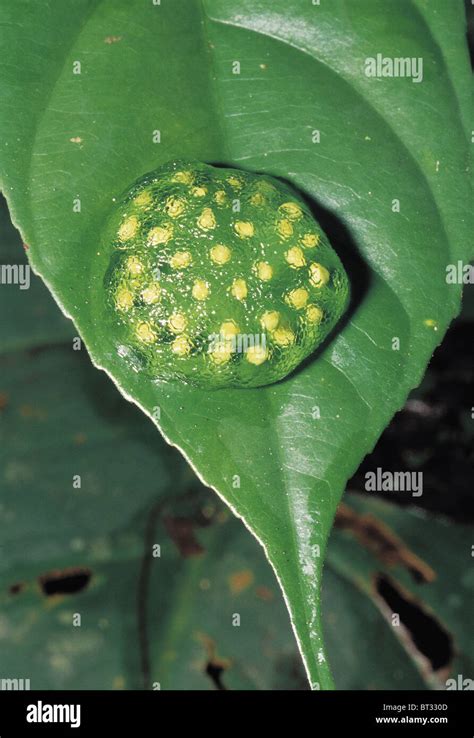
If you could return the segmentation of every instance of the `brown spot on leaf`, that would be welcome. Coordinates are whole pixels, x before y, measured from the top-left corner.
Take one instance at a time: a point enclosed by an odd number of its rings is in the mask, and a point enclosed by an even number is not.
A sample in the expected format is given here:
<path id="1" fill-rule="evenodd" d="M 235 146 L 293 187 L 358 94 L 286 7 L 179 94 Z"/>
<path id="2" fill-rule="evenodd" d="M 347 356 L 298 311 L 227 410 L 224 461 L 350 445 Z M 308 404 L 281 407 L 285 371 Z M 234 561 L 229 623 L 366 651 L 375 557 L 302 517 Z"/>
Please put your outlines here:
<path id="1" fill-rule="evenodd" d="M 29 404 L 24 404 L 20 406 L 19 410 L 21 417 L 25 419 L 40 420 L 44 420 L 47 416 L 46 412 L 42 409 Z"/>
<path id="2" fill-rule="evenodd" d="M 23 582 L 19 582 L 12 584 L 9 588 L 9 594 L 12 595 L 16 595 L 21 593 L 26 588 L 26 584 Z"/>
<path id="3" fill-rule="evenodd" d="M 70 141 L 71 142 L 77 144 L 81 144 L 83 140 L 81 137 L 73 137 L 69 139 Z"/>
<path id="4" fill-rule="evenodd" d="M 412 551 L 406 545 L 401 539 L 397 537 L 387 525 L 371 514 L 359 514 L 343 503 L 339 505 L 334 525 L 343 530 L 347 530 L 352 533 L 358 542 L 372 553 L 384 564 L 391 567 L 402 566 L 408 570 L 417 583 L 432 582 L 436 577 L 435 571 Z"/>
<path id="5" fill-rule="evenodd" d="M 257 586 L 255 591 L 258 598 L 264 601 L 268 602 L 273 600 L 274 598 L 274 594 L 272 590 L 265 586 Z"/>
<path id="6" fill-rule="evenodd" d="M 104 39 L 104 43 L 106 43 L 110 45 L 114 43 L 116 43 L 122 40 L 123 37 L 121 36 L 116 36 L 110 35 L 112 36 L 108 36 Z"/>
<path id="7" fill-rule="evenodd" d="M 234 573 L 228 577 L 228 583 L 231 593 L 235 595 L 239 594 L 249 587 L 252 583 L 254 579 L 253 573 L 249 570 L 242 570 Z"/>
<path id="8" fill-rule="evenodd" d="M 84 433 L 80 432 L 74 435 L 74 443 L 77 445 L 82 445 L 86 442 L 87 438 L 87 437 Z"/>
<path id="9" fill-rule="evenodd" d="M 169 516 L 165 516 L 163 521 L 166 531 L 177 547 L 181 555 L 186 558 L 202 555 L 204 550 L 195 535 L 196 522 L 190 519 Z"/>

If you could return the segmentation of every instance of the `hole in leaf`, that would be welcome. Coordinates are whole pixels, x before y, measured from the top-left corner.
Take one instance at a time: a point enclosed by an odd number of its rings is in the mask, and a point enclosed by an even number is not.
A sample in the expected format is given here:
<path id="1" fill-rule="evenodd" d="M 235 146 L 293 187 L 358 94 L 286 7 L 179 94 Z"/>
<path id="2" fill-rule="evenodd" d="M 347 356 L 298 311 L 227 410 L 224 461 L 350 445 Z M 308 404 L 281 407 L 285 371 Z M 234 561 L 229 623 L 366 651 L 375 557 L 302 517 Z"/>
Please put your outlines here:
<path id="1" fill-rule="evenodd" d="M 223 673 L 231 666 L 231 662 L 227 659 L 220 658 L 217 654 L 217 649 L 215 641 L 205 634 L 201 633 L 197 635 L 198 639 L 203 645 L 207 653 L 207 660 L 204 672 L 211 680 L 217 690 L 227 690 L 227 688 L 223 682 Z"/>
<path id="2" fill-rule="evenodd" d="M 39 579 L 39 583 L 43 592 L 46 596 L 50 596 L 64 594 L 76 594 L 86 588 L 93 573 L 88 569 L 84 567 L 79 569 L 69 569 L 49 572 L 43 575 Z"/>
<path id="3" fill-rule="evenodd" d="M 392 579 L 382 574 L 378 574 L 375 579 L 375 585 L 377 593 L 392 612 L 399 615 L 400 621 L 404 627 L 409 638 L 411 647 L 429 661 L 432 673 L 449 668 L 453 655 L 453 639 L 436 617 L 423 608 L 422 604 L 411 597 L 408 593 L 401 590 Z"/>
<path id="4" fill-rule="evenodd" d="M 224 666 L 217 662 L 209 661 L 206 666 L 205 672 L 211 679 L 214 684 L 215 688 L 219 690 L 226 690 L 226 688 L 222 681 L 222 677 L 225 670 Z"/>

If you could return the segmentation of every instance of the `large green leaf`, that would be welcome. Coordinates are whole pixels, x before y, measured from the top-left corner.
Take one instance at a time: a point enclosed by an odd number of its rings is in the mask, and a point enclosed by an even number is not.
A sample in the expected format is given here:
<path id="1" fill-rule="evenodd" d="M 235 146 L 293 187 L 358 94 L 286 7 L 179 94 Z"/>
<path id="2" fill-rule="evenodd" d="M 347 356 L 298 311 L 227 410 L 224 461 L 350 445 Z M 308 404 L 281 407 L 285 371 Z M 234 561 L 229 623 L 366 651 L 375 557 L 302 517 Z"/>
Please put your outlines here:
<path id="1" fill-rule="evenodd" d="M 5 674 L 27 676 L 36 688 L 137 688 L 159 682 L 162 688 L 304 688 L 283 602 L 277 597 L 276 583 L 256 542 L 197 484 L 179 456 L 154 434 L 153 426 L 137 410 L 126 404 L 105 377 L 97 374 L 83 353 L 71 354 L 72 325 L 62 319 L 45 287 L 34 278 L 27 293 L 13 286 L 0 291 L 1 312 L 0 467 L 3 471 L 0 524 L 8 524 L 0 553 L 0 657 Z M 351 497 L 348 501 L 357 515 L 351 525 L 337 526 L 330 541 L 324 583 L 323 613 L 328 655 L 339 688 L 424 688 L 418 653 L 412 646 L 405 651 L 406 640 L 382 617 L 373 581 L 384 570 L 392 577 L 406 574 L 406 567 L 389 567 L 369 549 L 366 535 L 362 549 L 358 539 L 368 512 L 379 529 L 381 519 L 409 547 L 437 570 L 434 582 L 408 582 L 409 589 L 424 600 L 452 635 L 459 673 L 470 673 L 469 622 L 458 593 L 445 596 L 451 582 L 457 582 L 469 549 L 470 531 L 369 500 Z M 91 574 L 88 583 L 67 595 L 47 596 L 38 579 L 54 572 L 73 579 L 86 569 Z M 2 202 L 0 213 L 0 261 L 25 261 Z M 84 483 L 80 490 L 72 490 L 71 472 L 82 472 Z M 150 539 L 161 544 L 161 557 L 150 559 Z M 72 626 L 74 612 L 82 615 L 81 628 Z M 135 465 L 140 464 L 139 488 L 135 488 Z M 465 577 L 460 586 L 467 591 L 473 584 Z M 240 615 L 240 626 L 232 626 L 233 613 Z M 124 460 L 119 464 L 103 464 L 106 458 Z M 21 338 L 22 351 L 10 339 Z M 42 316 L 44 320 L 30 321 L 29 315 Z M 383 549 L 374 535 L 375 551 Z"/>
<path id="2" fill-rule="evenodd" d="M 336 673 L 341 675 L 340 687 L 357 689 L 420 688 L 443 689 L 448 678 L 472 674 L 473 655 L 469 609 L 462 605 L 471 599 L 474 588 L 474 578 L 467 565 L 471 547 L 472 527 L 453 523 L 448 519 L 437 517 L 412 507 L 408 509 L 362 495 L 348 494 L 340 507 L 328 548 L 327 571 L 333 574 L 325 580 L 325 626 L 327 630 L 328 650 Z M 337 649 L 336 642 L 341 630 L 349 642 L 356 638 L 360 644 L 357 649 Z M 355 665 L 360 650 L 365 651 L 363 668 L 349 667 L 351 656 Z"/>
<path id="3" fill-rule="evenodd" d="M 3 107 L 0 117 L 2 185 L 34 266 L 81 333 L 96 365 L 106 370 L 125 395 L 153 417 L 168 441 L 179 447 L 203 481 L 218 491 L 264 546 L 284 592 L 312 686 L 332 686 L 322 642 L 319 596 L 322 561 L 327 537 L 344 484 L 423 373 L 427 362 L 459 305 L 459 287 L 445 284 L 445 264 L 468 257 L 468 188 L 466 176 L 467 138 L 465 131 L 468 70 L 462 3 L 345 1 L 322 4 L 217 0 L 161 2 L 78 0 L 71 4 L 5 0 L 0 11 Z M 98 236 L 114 198 L 136 178 L 174 156 L 229 163 L 287 178 L 308 197 L 349 271 L 355 296 L 344 328 L 309 365 L 282 383 L 257 390 L 204 392 L 173 384 L 158 388 L 139 375 L 131 376 L 116 355 L 112 338 L 103 328 L 102 279 L 107 254 L 98 254 Z M 384 55 L 424 57 L 424 82 L 414 85 L 410 79 L 369 79 L 363 74 L 364 59 L 383 49 Z M 392 212 L 392 200 L 400 199 L 401 213 Z M 313 143 L 313 130 L 321 131 L 320 143 Z M 235 60 L 241 61 L 240 74 L 233 74 Z M 400 350 L 392 350 L 394 336 L 400 340 Z"/>

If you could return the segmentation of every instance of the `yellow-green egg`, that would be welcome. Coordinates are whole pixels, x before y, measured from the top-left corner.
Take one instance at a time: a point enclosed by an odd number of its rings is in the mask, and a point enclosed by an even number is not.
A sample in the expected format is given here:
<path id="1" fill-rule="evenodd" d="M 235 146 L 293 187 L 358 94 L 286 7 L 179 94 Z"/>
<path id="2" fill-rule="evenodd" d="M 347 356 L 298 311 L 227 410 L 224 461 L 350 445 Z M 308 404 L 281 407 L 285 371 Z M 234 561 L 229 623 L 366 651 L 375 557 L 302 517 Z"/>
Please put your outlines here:
<path id="1" fill-rule="evenodd" d="M 182 382 L 208 389 L 260 387 L 285 379 L 326 339 L 346 309 L 349 297 L 349 283 L 343 265 L 303 199 L 290 186 L 266 175 L 181 160 L 173 161 L 139 179 L 115 204 L 102 235 L 100 254 L 106 254 L 110 264 L 103 276 L 109 335 L 113 336 L 118 357 L 135 372 L 143 372 L 157 382 Z"/>

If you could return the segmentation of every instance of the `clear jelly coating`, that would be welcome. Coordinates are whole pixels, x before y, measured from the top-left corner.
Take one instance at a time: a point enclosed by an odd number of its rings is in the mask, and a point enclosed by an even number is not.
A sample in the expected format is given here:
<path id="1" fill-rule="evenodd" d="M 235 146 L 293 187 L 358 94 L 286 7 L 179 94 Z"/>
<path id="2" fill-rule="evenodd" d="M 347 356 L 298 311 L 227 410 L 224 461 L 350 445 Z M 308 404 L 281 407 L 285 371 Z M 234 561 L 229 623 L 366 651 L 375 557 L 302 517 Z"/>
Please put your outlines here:
<path id="1" fill-rule="evenodd" d="M 206 388 L 255 387 L 270 384 L 284 378 L 317 348 L 339 320 L 348 302 L 349 284 L 343 265 L 307 206 L 291 188 L 268 176 L 193 162 L 173 161 L 137 181 L 115 207 L 104 232 L 104 243 L 112 257 L 104 280 L 108 311 L 118 335 L 118 354 L 157 380 L 182 381 Z"/>

